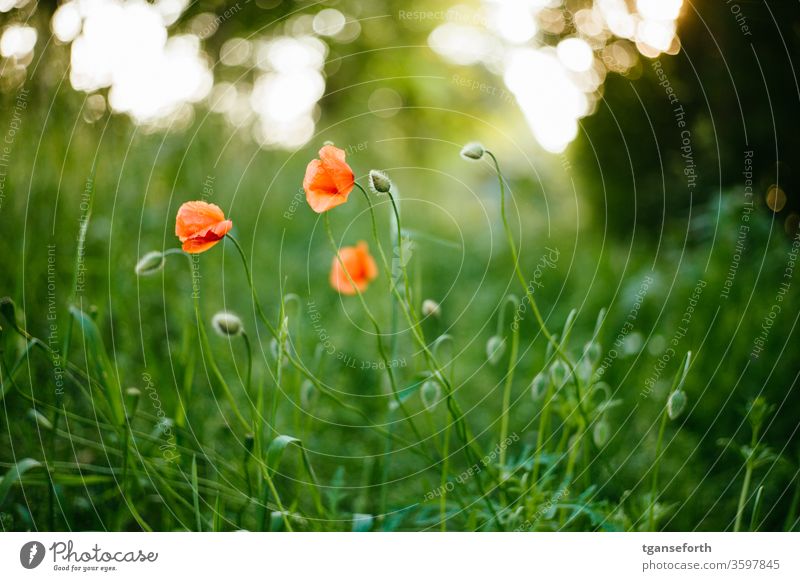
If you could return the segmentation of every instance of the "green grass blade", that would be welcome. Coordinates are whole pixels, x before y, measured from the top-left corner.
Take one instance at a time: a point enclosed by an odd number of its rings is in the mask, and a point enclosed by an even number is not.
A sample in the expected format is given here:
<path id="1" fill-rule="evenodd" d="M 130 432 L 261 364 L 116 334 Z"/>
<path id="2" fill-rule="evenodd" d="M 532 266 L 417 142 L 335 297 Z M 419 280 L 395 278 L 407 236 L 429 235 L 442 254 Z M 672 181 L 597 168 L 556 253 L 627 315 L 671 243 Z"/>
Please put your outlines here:
<path id="1" fill-rule="evenodd" d="M 20 481 L 23 474 L 32 469 L 43 465 L 40 462 L 31 458 L 26 458 L 21 460 L 14 465 L 9 470 L 0 481 L 0 506 L 2 506 L 11 488 L 16 482 Z"/>

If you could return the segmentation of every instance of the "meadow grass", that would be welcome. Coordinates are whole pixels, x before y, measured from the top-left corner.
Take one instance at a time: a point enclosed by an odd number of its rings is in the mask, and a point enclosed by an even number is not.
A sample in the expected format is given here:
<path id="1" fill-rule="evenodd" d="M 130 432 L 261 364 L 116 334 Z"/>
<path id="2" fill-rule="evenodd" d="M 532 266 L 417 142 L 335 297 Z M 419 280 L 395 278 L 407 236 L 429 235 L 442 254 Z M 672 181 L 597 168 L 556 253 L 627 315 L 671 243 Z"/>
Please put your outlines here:
<path id="1" fill-rule="evenodd" d="M 386 172 L 396 183 L 385 193 L 358 186 L 347 204 L 318 217 L 295 199 L 309 155 L 286 168 L 277 193 L 236 199 L 254 183 L 235 158 L 211 172 L 174 137 L 163 138 L 157 158 L 175 171 L 146 176 L 157 140 L 147 136 L 125 168 L 113 167 L 128 138 L 112 132 L 96 166 L 71 158 L 67 176 L 43 167 L 29 196 L 34 207 L 44 207 L 49 183 L 66 199 L 49 211 L 30 214 L 4 239 L 5 270 L 14 274 L 2 304 L 0 373 L 3 413 L 0 508 L 3 530 L 424 530 L 796 530 L 798 509 L 795 371 L 784 352 L 760 359 L 749 357 L 761 321 L 730 307 L 772 294 L 782 277 L 786 246 L 765 221 L 753 228 L 747 261 L 770 257 L 760 272 L 741 267 L 728 299 L 718 297 L 728 275 L 740 208 L 726 201 L 701 209 L 689 224 L 669 229 L 658 247 L 559 232 L 547 237 L 526 228 L 527 218 L 542 212 L 523 177 L 519 186 L 501 172 L 503 160 L 484 150 L 470 166 L 454 150 L 448 162 L 494 208 L 497 233 L 468 230 L 469 241 L 459 244 L 452 231 L 405 200 L 402 172 Z M 183 254 L 172 232 L 175 210 L 213 172 L 211 197 L 234 222 L 234 231 L 202 255 Z M 341 297 L 328 285 L 328 272 L 340 247 L 367 239 L 381 274 L 363 292 Z M 779 347 L 795 335 L 792 320 L 781 319 L 772 328 L 770 342 Z M 357 176 L 367 176 L 368 157 L 353 159 Z M 13 211 L 25 213 L 23 202 L 15 199 Z"/>

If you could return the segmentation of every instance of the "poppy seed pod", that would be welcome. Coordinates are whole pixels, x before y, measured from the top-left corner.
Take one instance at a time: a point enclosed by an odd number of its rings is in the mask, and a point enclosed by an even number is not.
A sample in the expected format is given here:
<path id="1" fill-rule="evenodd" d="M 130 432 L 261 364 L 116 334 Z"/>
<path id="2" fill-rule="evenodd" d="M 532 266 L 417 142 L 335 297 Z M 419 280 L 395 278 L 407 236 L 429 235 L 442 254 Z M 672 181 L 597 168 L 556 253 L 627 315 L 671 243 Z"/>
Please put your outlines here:
<path id="1" fill-rule="evenodd" d="M 137 263 L 135 267 L 135 272 L 137 276 L 147 276 L 152 275 L 163 269 L 165 262 L 165 256 L 160 251 L 151 251 L 142 256 Z"/>
<path id="2" fill-rule="evenodd" d="M 252 453 L 254 446 L 255 439 L 254 434 L 250 433 L 245 435 L 244 440 L 245 449 L 248 453 Z"/>
<path id="3" fill-rule="evenodd" d="M 460 153 L 461 157 L 467 160 L 473 161 L 477 161 L 481 159 L 485 153 L 485 149 L 481 143 L 477 142 L 470 142 L 463 147 Z"/>
<path id="4" fill-rule="evenodd" d="M 312 381 L 307 379 L 301 384 L 300 398 L 303 409 L 308 410 L 312 409 L 315 405 L 318 399 L 318 392 Z"/>
<path id="5" fill-rule="evenodd" d="M 135 387 L 128 387 L 125 392 L 125 405 L 127 417 L 130 419 L 134 416 L 140 400 L 141 394 L 141 390 Z"/>
<path id="6" fill-rule="evenodd" d="M 47 430 L 51 430 L 53 426 L 50 420 L 45 416 L 37 410 L 33 409 L 29 409 L 27 413 L 28 417 L 33 421 L 41 428 Z"/>
<path id="7" fill-rule="evenodd" d="M 488 340 L 486 346 L 486 353 L 488 361 L 492 365 L 497 365 L 504 354 L 506 345 L 505 342 L 505 338 L 495 335 Z"/>
<path id="8" fill-rule="evenodd" d="M 670 396 L 667 402 L 667 412 L 670 419 L 673 420 L 677 419 L 681 414 L 685 408 L 687 403 L 687 397 L 684 391 L 680 390 L 675 390 Z"/>
<path id="9" fill-rule="evenodd" d="M 589 363 L 593 366 L 600 360 L 601 353 L 602 349 L 600 344 L 596 341 L 591 341 L 585 344 L 584 353 L 585 357 Z"/>
<path id="10" fill-rule="evenodd" d="M 538 373 L 534 378 L 531 384 L 531 394 L 534 401 L 538 401 L 545 397 L 548 384 L 548 379 L 544 373 Z"/>
<path id="11" fill-rule="evenodd" d="M 426 380 L 421 387 L 420 393 L 423 404 L 427 410 L 433 409 L 440 399 L 441 395 L 441 387 L 437 381 L 431 380 Z"/>
<path id="12" fill-rule="evenodd" d="M 610 428 L 608 424 L 605 420 L 601 420 L 595 424 L 592 434 L 594 443 L 599 448 L 603 448 L 608 441 L 610 434 Z"/>
<path id="13" fill-rule="evenodd" d="M 433 316 L 439 317 L 441 313 L 441 308 L 439 303 L 431 299 L 427 299 L 422 302 L 421 311 L 424 317 Z"/>
<path id="14" fill-rule="evenodd" d="M 566 384 L 569 370 L 564 362 L 560 360 L 556 360 L 550 367 L 550 375 L 551 379 L 557 391 L 560 389 Z"/>
<path id="15" fill-rule="evenodd" d="M 241 334 L 243 331 L 243 325 L 241 319 L 237 316 L 231 313 L 222 311 L 214 315 L 212 319 L 212 325 L 214 329 L 219 335 L 224 337 L 229 336 L 235 336 Z"/>
<path id="16" fill-rule="evenodd" d="M 392 183 L 388 176 L 383 172 L 378 170 L 370 170 L 369 175 L 369 187 L 376 193 L 386 193 L 390 191 L 392 186 Z"/>

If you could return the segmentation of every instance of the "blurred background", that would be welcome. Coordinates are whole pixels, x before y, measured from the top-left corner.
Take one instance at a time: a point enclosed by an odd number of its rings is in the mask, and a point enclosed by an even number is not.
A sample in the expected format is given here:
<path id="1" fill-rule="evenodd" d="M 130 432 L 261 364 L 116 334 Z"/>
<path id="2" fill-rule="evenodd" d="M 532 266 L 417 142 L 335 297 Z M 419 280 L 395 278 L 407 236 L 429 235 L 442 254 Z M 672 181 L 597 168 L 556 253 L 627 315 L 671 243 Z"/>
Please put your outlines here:
<path id="1" fill-rule="evenodd" d="M 681 356 L 690 349 L 696 357 L 687 385 L 688 413 L 671 432 L 663 479 L 673 509 L 665 527 L 677 530 L 725 530 L 735 510 L 743 463 L 728 443 L 746 444 L 751 435 L 743 414 L 748 400 L 762 394 L 773 406 L 763 441 L 775 453 L 753 476 L 763 488 L 763 530 L 782 530 L 798 504 L 797 288 L 792 245 L 800 224 L 798 138 L 800 11 L 796 3 L 743 0 L 485 0 L 468 2 L 239 0 L 233 1 L 0 0 L 0 294 L 14 298 L 20 320 L 33 335 L 62 342 L 71 303 L 94 314 L 122 384 L 141 385 L 144 372 L 157 379 L 162 404 L 175 420 L 181 378 L 176 363 L 192 313 L 192 281 L 184 263 L 172 262 L 156 277 L 137 279 L 133 267 L 144 252 L 176 247 L 174 215 L 181 202 L 202 198 L 222 207 L 254 261 L 257 288 L 275 313 L 281 288 L 301 297 L 289 315 L 297 351 L 311 361 L 320 335 L 307 304 L 314 302 L 338 355 L 315 360 L 354 404 L 375 411 L 388 405 L 378 373 L 341 363 L 375 361 L 374 345 L 358 303 L 340 299 L 326 283 L 331 256 L 318 216 L 308 209 L 300 186 L 306 165 L 326 140 L 343 148 L 361 184 L 370 168 L 385 169 L 395 183 L 412 243 L 410 266 L 417 294 L 441 304 L 441 318 L 427 321 L 432 335 L 449 333 L 469 421 L 479 437 L 496 424 L 504 372 L 486 362 L 485 350 L 508 293 L 519 294 L 502 230 L 496 178 L 487 164 L 469 164 L 457 155 L 465 142 L 479 140 L 497 155 L 511 187 L 510 216 L 526 273 L 555 248 L 559 258 L 545 273 L 538 299 L 549 328 L 559 329 L 571 308 L 577 309 L 576 350 L 590 339 L 600 308 L 608 309 L 602 340 L 606 380 L 621 403 L 611 413 L 612 435 L 601 453 L 607 469 L 594 491 L 609 512 L 642 489 L 642 476 L 651 464 L 659 414 Z M 369 462 L 380 446 L 321 402 L 308 418 L 299 376 L 283 394 L 279 431 L 300 431 L 323 482 L 347 482 L 352 510 L 379 512 L 366 490 L 386 473 L 399 481 L 388 496 L 390 507 L 416 502 L 424 489 L 412 457 L 392 455 L 389 467 Z M 256 330 L 245 277 L 228 246 L 202 256 L 203 312 L 234 309 Z M 188 418 L 176 421 L 203 449 L 225 454 L 244 445 L 224 430 L 224 421 L 199 372 Z M 537 411 L 528 386 L 545 359 L 545 342 L 526 325 L 510 428 L 530 442 L 530 420 Z M 30 404 L 4 388 L 0 460 L 4 468 L 42 448 L 31 436 Z M 65 494 L 65 514 L 48 523 L 54 528 L 97 528 L 105 522 L 89 489 Z M 333 225 L 343 244 L 370 239 L 369 217 L 360 198 L 333 213 Z M 5 529 L 31 528 L 40 520 L 17 495 L 0 507 Z M 52 369 L 33 361 L 24 382 L 45 402 L 54 399 Z M 395 349 L 410 378 L 415 374 L 412 342 L 401 327 Z M 224 369 L 239 374 L 244 354 L 222 346 Z M 385 319 L 392 314 L 385 296 L 373 291 L 367 301 Z M 392 231 L 388 203 L 376 202 L 383 232 Z M 260 360 L 273 358 L 267 336 L 257 336 Z M 68 391 L 68 406 L 88 414 L 89 404 Z M 80 461 L 103 464 L 101 454 L 87 445 Z M 4 351 L 9 358 L 19 342 L 4 335 Z"/>

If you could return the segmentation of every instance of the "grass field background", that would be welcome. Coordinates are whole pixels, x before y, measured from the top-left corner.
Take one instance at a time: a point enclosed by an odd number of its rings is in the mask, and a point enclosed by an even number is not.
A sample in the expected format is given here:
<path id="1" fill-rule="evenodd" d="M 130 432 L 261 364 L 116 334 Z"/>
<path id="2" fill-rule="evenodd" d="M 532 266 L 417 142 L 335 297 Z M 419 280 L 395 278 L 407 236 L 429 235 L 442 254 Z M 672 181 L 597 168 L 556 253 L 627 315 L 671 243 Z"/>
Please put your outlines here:
<path id="1" fill-rule="evenodd" d="M 689 191 L 680 156 L 681 141 L 655 71 L 644 56 L 637 76 L 610 78 L 596 116 L 582 121 L 582 133 L 563 155 L 539 149 L 513 103 L 459 87 L 452 75 L 470 75 L 497 83 L 487 72 L 448 64 L 425 47 L 400 49 L 399 39 L 426 35 L 384 22 L 385 34 L 365 33 L 353 53 L 331 76 L 314 137 L 296 151 L 268 150 L 199 106 L 191 123 L 171 131 L 147 131 L 122 115 L 103 114 L 87 122 L 87 96 L 68 87 L 64 47 L 47 47 L 21 84 L 3 88 L 0 130 L 10 139 L 0 208 L 2 293 L 0 456 L 0 521 L 4 530 L 798 530 L 798 441 L 796 227 L 792 189 L 785 212 L 773 212 L 765 197 L 776 176 L 775 151 L 754 142 L 753 196 L 745 195 L 746 146 L 715 139 L 707 121 L 716 109 L 697 106 L 702 83 L 689 79 L 683 54 L 661 57 L 691 112 L 700 182 Z M 391 262 L 362 296 L 381 327 L 385 361 L 360 299 L 339 294 L 327 282 L 334 254 L 326 235 L 323 217 L 310 210 L 301 186 L 306 166 L 326 140 L 345 150 L 358 182 L 367 187 L 369 169 L 384 169 L 391 179 L 404 226 L 401 251 L 389 196 L 371 193 L 379 238 Z M 252 267 L 255 292 L 279 341 L 259 317 L 239 254 L 230 238 L 192 259 L 173 251 L 156 274 L 137 277 L 134 266 L 147 251 L 177 249 L 175 214 L 182 203 L 202 199 L 222 207 Z M 346 204 L 328 213 L 337 247 L 366 241 L 377 258 L 368 205 L 357 189 Z M 477 139 L 496 155 L 506 178 L 506 212 L 521 270 L 553 341 L 544 336 L 517 275 L 503 225 L 499 182 L 488 155 L 473 163 L 458 156 L 464 143 Z M 403 96 L 403 106 L 389 117 L 371 112 L 368 97 L 380 86 Z M 211 319 L 222 310 L 241 316 L 247 338 L 214 334 Z M 658 121 L 649 137 L 641 137 L 644 114 L 634 111 L 630 87 L 638 88 Z M 400 305 L 389 289 L 406 272 L 411 290 Z M 439 306 L 410 327 L 402 309 L 422 314 L 425 299 Z M 618 113 L 627 151 L 610 131 L 609 113 Z M 632 160 L 628 169 L 603 163 L 608 156 Z M 791 143 L 776 156 L 792 168 Z M 442 365 L 432 367 L 415 332 Z M 657 166 L 650 149 L 653 138 L 660 146 Z M 389 55 L 367 52 L 383 43 Z M 386 361 L 398 386 L 393 394 Z"/>

